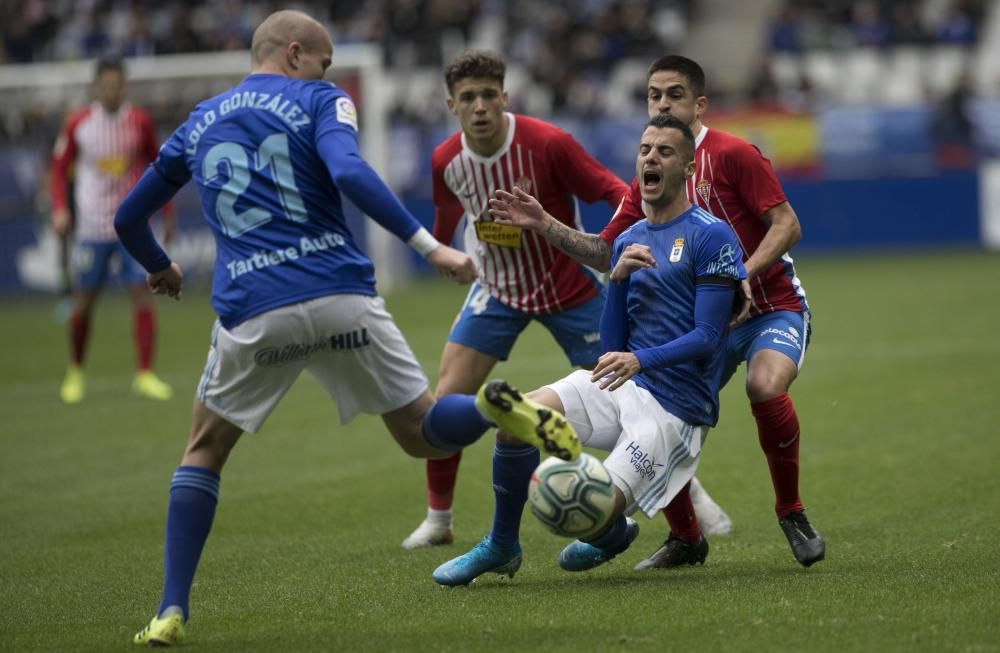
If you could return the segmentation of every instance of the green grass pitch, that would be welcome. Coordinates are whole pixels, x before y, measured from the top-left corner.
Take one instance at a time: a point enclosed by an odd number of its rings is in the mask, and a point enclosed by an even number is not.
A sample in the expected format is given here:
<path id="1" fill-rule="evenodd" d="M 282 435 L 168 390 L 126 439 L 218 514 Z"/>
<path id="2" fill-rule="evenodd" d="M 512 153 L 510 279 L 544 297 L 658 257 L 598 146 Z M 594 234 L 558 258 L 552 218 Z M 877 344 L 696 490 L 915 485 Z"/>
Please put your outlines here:
<path id="1" fill-rule="evenodd" d="M 577 575 L 561 572 L 554 561 L 563 544 L 527 514 L 523 525 L 524 567 L 512 581 L 486 576 L 471 588 L 441 589 L 429 577 L 435 565 L 468 549 L 490 529 L 493 502 L 488 439 L 467 450 L 459 477 L 454 546 L 406 553 L 398 545 L 425 514 L 423 464 L 398 451 L 378 419 L 363 417 L 343 429 L 326 395 L 307 376 L 292 390 L 259 435 L 244 437 L 226 468 L 217 518 L 192 592 L 191 650 L 373 651 L 1000 651 L 1000 290 L 1000 256 L 976 252 L 803 257 L 798 266 L 814 311 L 814 335 L 804 371 L 792 392 L 803 428 L 801 485 L 811 518 L 828 540 L 827 560 L 807 570 L 796 565 L 772 515 L 772 490 L 742 388 L 742 370 L 723 394 L 721 423 L 709 436 L 699 477 L 735 520 L 734 535 L 715 539 L 705 567 L 639 574 L 631 567 L 658 546 L 666 531 L 665 521 L 640 519 L 641 533 L 632 548 L 608 566 Z M 108 296 L 98 309 L 88 367 L 88 396 L 80 406 L 62 406 L 57 395 L 66 357 L 64 327 L 54 319 L 53 300 L 6 300 L 0 307 L 0 650 L 129 650 L 132 633 L 151 617 L 158 600 L 167 487 L 188 431 L 190 403 L 206 354 L 212 317 L 205 295 L 193 292 L 180 303 L 161 301 L 158 369 L 178 395 L 166 404 L 137 399 L 128 392 L 133 362 L 130 319 L 123 299 Z M 441 346 L 465 290 L 428 280 L 389 295 L 388 304 L 433 381 Z M 527 389 L 565 374 L 568 365 L 547 333 L 533 326 L 495 374 Z"/>

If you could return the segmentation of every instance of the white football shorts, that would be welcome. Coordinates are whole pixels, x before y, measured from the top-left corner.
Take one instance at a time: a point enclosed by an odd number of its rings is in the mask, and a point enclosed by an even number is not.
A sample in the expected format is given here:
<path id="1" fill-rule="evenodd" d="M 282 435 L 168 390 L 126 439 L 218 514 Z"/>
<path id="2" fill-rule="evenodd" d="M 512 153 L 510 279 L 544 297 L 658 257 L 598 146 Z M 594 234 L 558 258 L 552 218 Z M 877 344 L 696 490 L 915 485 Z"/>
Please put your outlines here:
<path id="1" fill-rule="evenodd" d="M 341 423 L 346 425 L 359 413 L 379 415 L 404 407 L 418 398 L 429 386 L 427 378 L 403 336 L 386 310 L 382 298 L 359 295 L 333 295 L 274 309 L 249 319 L 229 331 L 216 321 L 206 365 L 196 395 L 206 407 L 245 431 L 256 432 L 304 369 L 309 371 L 327 391 L 336 403 Z"/>
<path id="2" fill-rule="evenodd" d="M 565 415 L 576 431 L 583 445 L 611 452 L 603 463 L 615 484 L 625 494 L 627 515 L 639 510 L 650 518 L 663 509 L 695 475 L 703 442 L 707 435 L 708 426 L 692 426 L 669 412 L 647 391 L 630 380 L 612 393 L 590 381 L 591 371 L 577 370 L 561 380 L 547 386 L 558 395 L 563 405 Z"/>

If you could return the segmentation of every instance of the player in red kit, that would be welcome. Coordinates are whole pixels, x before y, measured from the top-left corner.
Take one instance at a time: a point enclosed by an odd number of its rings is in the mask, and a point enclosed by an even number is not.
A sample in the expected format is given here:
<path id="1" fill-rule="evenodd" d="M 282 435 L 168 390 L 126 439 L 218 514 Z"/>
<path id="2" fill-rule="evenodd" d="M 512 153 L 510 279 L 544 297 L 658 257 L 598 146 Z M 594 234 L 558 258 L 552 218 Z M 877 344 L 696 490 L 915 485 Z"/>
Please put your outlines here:
<path id="1" fill-rule="evenodd" d="M 159 151 L 151 119 L 145 111 L 125 101 L 125 69 L 119 59 L 102 59 L 97 64 L 94 85 L 95 102 L 73 113 L 68 119 L 55 146 L 52 167 L 53 230 L 62 238 L 75 231 L 75 241 L 71 258 L 73 277 L 73 303 L 69 321 L 71 360 L 61 390 L 61 398 L 68 403 L 81 402 L 85 393 L 83 366 L 93 310 L 100 290 L 110 272 L 116 269 L 127 288 L 133 307 L 134 332 L 138 362 L 132 389 L 141 396 L 162 400 L 170 399 L 172 389 L 152 372 L 152 364 L 156 328 L 151 294 L 146 285 L 146 273 L 120 244 L 113 226 L 114 215 L 121 201 Z M 164 239 L 168 241 L 174 227 L 172 207 L 164 212 Z M 76 209 L 72 218 L 69 210 L 68 183 L 71 173 L 73 180 L 73 201 Z"/>
<path id="2" fill-rule="evenodd" d="M 760 445 L 767 459 L 776 497 L 775 508 L 780 525 L 798 562 L 807 567 L 825 558 L 825 542 L 806 518 L 798 487 L 799 457 L 799 423 L 788 392 L 801 367 L 810 335 L 809 309 L 788 251 L 802 237 L 799 221 L 788 202 L 768 160 L 753 145 L 733 135 L 703 126 L 701 119 L 707 107 L 704 72 L 697 63 L 683 56 L 669 55 L 654 61 L 648 72 L 648 114 L 669 113 L 687 123 L 696 137 L 695 174 L 687 183 L 688 200 L 731 224 L 746 255 L 745 266 L 753 295 L 749 319 L 729 331 L 724 384 L 744 360 L 747 364 L 746 390 L 757 425 Z M 598 269 L 607 269 L 613 240 L 632 224 L 645 218 L 639 188 L 640 180 L 635 180 L 625 201 L 599 237 L 566 230 L 548 216 L 534 223 L 522 222 L 518 225 L 535 231 L 576 259 Z M 663 546 L 636 567 L 642 569 L 702 563 L 709 549 L 696 519 L 690 491 L 679 494 L 664 510 L 672 530 Z M 499 194 L 506 202 L 519 196 L 516 190 L 512 196 Z"/>
<path id="3" fill-rule="evenodd" d="M 494 223 L 488 214 L 488 202 L 495 190 L 520 188 L 538 198 L 547 211 L 568 230 L 581 229 L 576 198 L 590 203 L 602 200 L 614 209 L 628 191 L 627 185 L 591 157 L 568 133 L 546 122 L 505 111 L 508 96 L 504 90 L 505 62 L 492 52 L 467 51 L 445 69 L 449 110 L 458 118 L 462 129 L 440 144 L 432 155 L 433 195 L 436 209 L 434 234 L 440 242 L 449 243 L 464 218 L 466 251 L 476 259 L 480 273 L 457 317 L 442 354 L 437 395 L 475 393 L 498 361 L 506 360 L 519 334 L 534 319 L 546 327 L 558 342 L 572 365 L 591 368 L 600 355 L 599 325 L 605 294 L 603 283 L 592 272 L 566 256 L 537 233 Z M 452 500 L 460 457 L 458 453 L 448 459 L 427 461 L 428 517 L 402 544 L 408 549 L 451 543 L 452 539 Z M 504 469 L 530 474 L 538 463 L 538 449 L 498 443 L 493 456 L 518 460 Z M 493 478 L 498 502 L 498 519 L 519 524 L 524 501 L 512 502 L 508 516 L 504 487 L 527 488 L 526 480 Z"/>

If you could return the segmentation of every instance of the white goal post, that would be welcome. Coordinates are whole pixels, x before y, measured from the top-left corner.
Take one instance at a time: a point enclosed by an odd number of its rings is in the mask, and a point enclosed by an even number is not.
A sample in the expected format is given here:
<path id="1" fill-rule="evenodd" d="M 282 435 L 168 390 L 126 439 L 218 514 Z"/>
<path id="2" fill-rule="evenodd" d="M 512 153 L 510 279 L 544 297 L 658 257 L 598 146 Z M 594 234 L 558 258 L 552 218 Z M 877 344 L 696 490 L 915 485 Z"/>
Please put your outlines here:
<path id="1" fill-rule="evenodd" d="M 142 57 L 126 59 L 130 99 L 140 106 L 147 107 L 166 104 L 184 108 L 184 114 L 176 116 L 178 125 L 197 102 L 221 92 L 239 82 L 250 70 L 250 51 L 220 52 Z M 95 61 L 84 61 L 0 66 L 0 93 L 5 98 L 0 116 L 8 133 L 17 133 L 19 128 L 30 129 L 31 116 L 46 112 L 62 115 L 69 109 L 84 105 L 89 99 Z M 382 55 L 378 46 L 367 44 L 337 45 L 327 78 L 346 88 L 355 98 L 359 107 L 360 137 L 363 156 L 388 183 L 389 154 L 388 111 Z M 375 265 L 381 290 L 385 291 L 409 269 L 407 247 L 371 220 L 365 220 L 367 251 Z M 45 134 L 38 137 L 50 144 L 55 134 Z"/>

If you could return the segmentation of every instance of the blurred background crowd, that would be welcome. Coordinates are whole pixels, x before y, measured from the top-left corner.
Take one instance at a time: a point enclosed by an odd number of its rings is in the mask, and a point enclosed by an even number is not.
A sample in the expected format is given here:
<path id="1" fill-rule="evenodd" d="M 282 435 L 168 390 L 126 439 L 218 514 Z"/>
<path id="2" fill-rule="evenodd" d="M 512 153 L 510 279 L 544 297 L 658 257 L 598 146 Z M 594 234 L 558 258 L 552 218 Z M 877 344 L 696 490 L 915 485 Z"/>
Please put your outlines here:
<path id="1" fill-rule="evenodd" d="M 887 243 L 902 225 L 882 217 L 890 211 L 913 224 L 912 210 L 926 218 L 939 207 L 930 199 L 959 195 L 969 219 L 951 231 L 960 242 L 979 240 L 979 161 L 1000 161 L 1000 0 L 509 0 L 360 0 L 350 3 L 243 0 L 26 0 L 0 2 L 0 146 L 0 225 L 9 241 L 31 242 L 33 227 L 23 226 L 47 219 L 45 176 L 47 157 L 66 113 L 85 100 L 91 70 L 66 64 L 112 53 L 127 57 L 133 70 L 180 55 L 202 55 L 177 65 L 208 69 L 219 58 L 204 53 L 247 50 L 255 26 L 274 9 L 301 8 L 327 25 L 341 54 L 355 44 L 373 45 L 383 61 L 377 77 L 378 110 L 385 118 L 383 172 L 410 209 L 425 222 L 431 221 L 429 162 L 431 150 L 458 126 L 447 112 L 442 66 L 468 47 L 496 50 L 507 59 L 511 109 L 548 119 L 570 131 L 594 155 L 624 178 L 632 177 L 633 139 L 645 116 L 646 68 L 657 55 L 674 52 L 693 57 L 707 70 L 710 107 L 706 122 L 749 139 L 767 154 L 805 214 L 814 216 L 809 242 L 825 246 L 851 245 L 855 232 L 850 224 L 880 224 Z M 134 77 L 130 97 L 152 113 L 161 137 L 183 121 L 195 102 L 231 86 L 247 68 L 241 58 L 227 79 Z M 910 202 L 904 207 L 840 208 L 836 203 L 855 188 L 830 194 L 833 181 L 865 183 L 889 178 L 910 180 L 904 190 L 858 186 L 855 192 L 884 194 Z M 373 87 L 333 72 L 362 108 L 362 140 L 372 138 L 364 123 L 366 102 L 372 102 Z M 944 174 L 957 168 L 969 171 L 962 179 Z"/>
<path id="2" fill-rule="evenodd" d="M 642 69 L 654 57 L 665 52 L 696 49 L 714 84 L 713 100 L 730 103 L 751 100 L 786 103 L 798 107 L 831 100 L 886 99 L 932 100 L 963 84 L 972 92 L 991 95 L 1000 91 L 1000 62 L 975 69 L 974 50 L 997 54 L 1000 34 L 987 23 L 990 0 L 748 0 L 735 5 L 715 0 L 364 0 L 354 3 L 295 2 L 330 26 L 336 44 L 378 43 L 386 66 L 403 79 L 414 80 L 393 104 L 395 117 L 435 122 L 441 115 L 439 66 L 469 44 L 498 50 L 525 75 L 526 98 L 514 98 L 530 111 L 591 117 L 611 114 L 644 93 Z M 212 2 L 155 2 L 151 0 L 30 0 L 2 3 L 0 64 L 75 60 L 115 52 L 127 57 L 247 49 L 254 27 L 268 13 L 288 3 L 239 0 Z M 726 14 L 738 28 L 725 31 Z"/>

